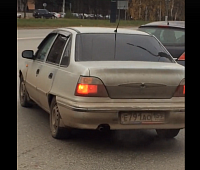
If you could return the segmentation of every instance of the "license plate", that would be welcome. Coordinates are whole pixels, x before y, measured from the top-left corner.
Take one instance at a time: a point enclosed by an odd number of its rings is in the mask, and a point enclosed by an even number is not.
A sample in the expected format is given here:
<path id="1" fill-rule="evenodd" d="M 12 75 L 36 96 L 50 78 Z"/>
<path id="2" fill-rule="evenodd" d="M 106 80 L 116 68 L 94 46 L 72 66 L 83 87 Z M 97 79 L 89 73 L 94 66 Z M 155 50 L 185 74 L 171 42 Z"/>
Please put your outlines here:
<path id="1" fill-rule="evenodd" d="M 152 113 L 130 112 L 125 112 L 120 114 L 121 124 L 145 124 L 160 123 L 164 123 L 165 119 L 165 113 Z"/>

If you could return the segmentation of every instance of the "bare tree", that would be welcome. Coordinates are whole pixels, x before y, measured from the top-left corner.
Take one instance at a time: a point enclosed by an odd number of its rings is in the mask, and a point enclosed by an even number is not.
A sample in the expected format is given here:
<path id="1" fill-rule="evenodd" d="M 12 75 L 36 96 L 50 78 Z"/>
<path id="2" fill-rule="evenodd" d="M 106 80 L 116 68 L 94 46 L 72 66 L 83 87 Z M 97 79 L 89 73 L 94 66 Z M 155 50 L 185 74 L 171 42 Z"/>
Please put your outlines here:
<path id="1" fill-rule="evenodd" d="M 21 0 L 21 2 L 23 5 L 24 18 L 26 18 L 27 5 L 28 1 L 29 0 Z"/>
<path id="2" fill-rule="evenodd" d="M 174 19 L 173 14 L 174 4 L 174 0 L 172 0 L 171 3 L 171 7 L 170 12 L 171 14 L 170 15 L 172 21 Z"/>
<path id="3" fill-rule="evenodd" d="M 141 19 L 141 0 L 140 0 L 139 5 L 139 17 L 137 18 Z"/>
<path id="4" fill-rule="evenodd" d="M 17 11 L 21 11 L 20 12 L 22 11 L 22 5 L 21 0 L 17 0 Z"/>
<path id="5" fill-rule="evenodd" d="M 179 8 L 177 6 L 174 18 L 175 22 L 177 20 L 177 16 L 179 11 Z"/>

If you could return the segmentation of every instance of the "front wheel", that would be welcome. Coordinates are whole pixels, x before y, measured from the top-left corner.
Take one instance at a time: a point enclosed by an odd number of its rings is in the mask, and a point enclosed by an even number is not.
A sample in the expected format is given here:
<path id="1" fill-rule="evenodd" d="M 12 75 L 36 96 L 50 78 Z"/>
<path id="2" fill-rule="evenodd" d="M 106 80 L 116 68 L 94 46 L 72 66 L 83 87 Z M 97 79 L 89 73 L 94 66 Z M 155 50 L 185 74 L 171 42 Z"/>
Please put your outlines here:
<path id="1" fill-rule="evenodd" d="M 70 138 L 71 134 L 71 130 L 70 128 L 66 128 L 60 127 L 60 122 L 61 118 L 59 110 L 56 102 L 56 98 L 54 97 L 52 100 L 50 108 L 51 109 L 50 112 L 50 124 L 51 134 L 53 138 L 59 139 L 63 139 Z"/>
<path id="2" fill-rule="evenodd" d="M 29 99 L 27 90 L 26 89 L 24 80 L 22 76 L 21 75 L 20 80 L 19 93 L 20 103 L 22 107 L 31 107 L 32 105 L 32 104 Z"/>
<path id="3" fill-rule="evenodd" d="M 177 136 L 180 130 L 181 129 L 156 129 L 156 131 L 159 137 L 164 138 L 173 138 Z"/>

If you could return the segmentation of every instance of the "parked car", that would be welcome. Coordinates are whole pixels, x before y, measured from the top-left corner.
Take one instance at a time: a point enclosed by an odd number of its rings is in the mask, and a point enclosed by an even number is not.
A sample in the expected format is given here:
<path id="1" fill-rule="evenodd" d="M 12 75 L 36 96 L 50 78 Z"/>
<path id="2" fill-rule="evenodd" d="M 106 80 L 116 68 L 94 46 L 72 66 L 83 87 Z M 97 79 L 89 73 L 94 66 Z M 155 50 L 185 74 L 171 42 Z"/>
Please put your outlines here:
<path id="1" fill-rule="evenodd" d="M 79 14 L 77 13 L 72 13 L 72 16 L 76 18 L 79 18 Z"/>
<path id="2" fill-rule="evenodd" d="M 85 13 L 84 12 L 84 16 L 83 13 L 79 13 L 78 16 L 79 19 L 88 19 L 89 17 L 89 15 Z"/>
<path id="3" fill-rule="evenodd" d="M 92 19 L 104 19 L 103 15 L 101 14 L 89 14 L 87 17 L 87 18 Z M 105 16 L 105 18 L 106 18 L 106 17 Z"/>
<path id="4" fill-rule="evenodd" d="M 138 29 L 152 34 L 156 36 L 163 44 L 171 54 L 176 60 L 178 63 L 184 66 L 185 66 L 185 21 L 155 21 L 157 22 L 153 22 L 143 25 L 141 25 Z"/>
<path id="5" fill-rule="evenodd" d="M 56 29 L 49 33 L 39 45 L 37 51 L 29 50 L 22 51 L 22 57 L 27 59 L 19 71 L 20 84 L 19 88 L 20 104 L 24 107 L 30 107 L 35 103 L 50 114 L 50 122 L 51 136 L 57 139 L 62 138 L 69 138 L 73 129 L 97 129 L 101 131 L 106 130 L 147 129 L 155 129 L 158 135 L 165 138 L 172 138 L 178 135 L 180 129 L 185 128 L 185 68 L 177 63 L 163 45 L 152 35 L 141 31 L 118 28 L 116 31 L 114 28 L 90 27 L 73 27 L 69 28 L 62 28 Z"/>
<path id="6" fill-rule="evenodd" d="M 110 19 L 110 15 L 106 15 L 105 18 L 106 19 Z"/>
<path id="7" fill-rule="evenodd" d="M 17 18 L 21 18 L 23 16 L 19 13 L 17 13 Z"/>
<path id="8" fill-rule="evenodd" d="M 91 19 L 95 19 L 95 15 L 93 14 L 88 14 L 88 18 Z"/>
<path id="9" fill-rule="evenodd" d="M 61 14 L 60 14 L 56 12 L 49 12 L 52 13 L 55 19 L 60 18 L 61 18 Z"/>
<path id="10" fill-rule="evenodd" d="M 67 13 L 59 12 L 61 18 L 64 18 L 66 14 Z"/>
<path id="11" fill-rule="evenodd" d="M 48 19 L 51 18 L 51 19 L 55 18 L 53 13 L 50 12 L 46 9 L 36 9 L 35 11 L 34 9 L 33 16 L 35 18 L 44 18 Z"/>

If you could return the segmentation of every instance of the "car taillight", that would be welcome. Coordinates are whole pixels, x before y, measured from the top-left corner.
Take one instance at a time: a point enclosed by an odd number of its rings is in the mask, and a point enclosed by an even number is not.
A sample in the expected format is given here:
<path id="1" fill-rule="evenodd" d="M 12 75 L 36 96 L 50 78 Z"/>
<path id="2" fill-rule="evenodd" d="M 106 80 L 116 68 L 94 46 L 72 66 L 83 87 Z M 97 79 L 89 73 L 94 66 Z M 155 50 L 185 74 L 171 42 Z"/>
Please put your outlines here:
<path id="1" fill-rule="evenodd" d="M 82 75 L 79 79 L 79 80 L 76 87 L 75 94 L 76 96 L 80 96 L 95 97 L 107 97 L 108 95 L 106 89 L 104 85 L 100 79 L 95 77 L 82 77 Z"/>
<path id="2" fill-rule="evenodd" d="M 185 60 L 185 52 L 178 58 L 179 62 L 181 60 Z"/>
<path id="3" fill-rule="evenodd" d="M 175 94 L 174 92 L 174 97 L 185 97 L 185 80 L 184 78 L 176 89 Z"/>

